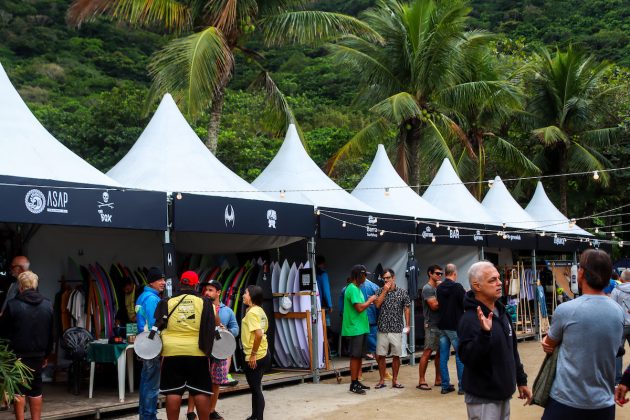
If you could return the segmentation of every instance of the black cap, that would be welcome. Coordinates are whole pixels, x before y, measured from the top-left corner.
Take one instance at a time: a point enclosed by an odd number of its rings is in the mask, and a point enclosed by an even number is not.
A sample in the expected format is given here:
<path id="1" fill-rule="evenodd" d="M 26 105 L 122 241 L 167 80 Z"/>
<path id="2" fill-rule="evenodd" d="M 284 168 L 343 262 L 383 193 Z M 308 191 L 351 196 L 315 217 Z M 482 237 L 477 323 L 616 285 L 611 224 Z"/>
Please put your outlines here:
<path id="1" fill-rule="evenodd" d="M 351 275 L 352 278 L 357 278 L 359 274 L 370 274 L 367 272 L 367 268 L 363 265 L 359 264 L 352 266 Z"/>
<path id="2" fill-rule="evenodd" d="M 158 280 L 165 278 L 165 276 L 163 272 L 160 268 L 156 267 L 152 267 L 148 270 L 147 277 L 147 283 L 151 283 Z"/>
<path id="3" fill-rule="evenodd" d="M 202 282 L 199 285 L 199 290 L 201 291 L 206 286 L 211 286 L 215 287 L 217 291 L 221 291 L 222 289 L 222 285 L 218 280 L 212 279 L 211 280 Z"/>

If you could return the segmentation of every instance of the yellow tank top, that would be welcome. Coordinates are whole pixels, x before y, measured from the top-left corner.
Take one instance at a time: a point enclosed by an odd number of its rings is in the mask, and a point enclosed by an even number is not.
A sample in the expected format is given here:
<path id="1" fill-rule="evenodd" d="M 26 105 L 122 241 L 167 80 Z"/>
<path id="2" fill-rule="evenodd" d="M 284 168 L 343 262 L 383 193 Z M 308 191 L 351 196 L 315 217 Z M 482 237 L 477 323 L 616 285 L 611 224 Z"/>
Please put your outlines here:
<path id="1" fill-rule="evenodd" d="M 168 300 L 168 309 L 169 313 L 173 311 L 168 321 L 167 328 L 163 331 L 161 336 L 163 344 L 162 352 L 162 356 L 206 356 L 199 348 L 199 334 L 203 304 L 202 298 L 192 295 L 176 296 Z"/>

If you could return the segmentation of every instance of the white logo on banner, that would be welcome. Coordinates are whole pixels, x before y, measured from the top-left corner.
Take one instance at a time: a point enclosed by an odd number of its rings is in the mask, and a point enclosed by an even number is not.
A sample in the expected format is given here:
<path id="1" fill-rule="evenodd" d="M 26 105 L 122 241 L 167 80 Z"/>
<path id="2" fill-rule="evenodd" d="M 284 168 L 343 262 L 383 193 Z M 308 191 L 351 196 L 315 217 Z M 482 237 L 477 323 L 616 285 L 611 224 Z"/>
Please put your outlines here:
<path id="1" fill-rule="evenodd" d="M 434 235 L 432 231 L 430 226 L 426 226 L 424 230 L 421 235 L 423 239 L 432 238 L 434 237 Z"/>
<path id="2" fill-rule="evenodd" d="M 39 189 L 33 189 L 28 191 L 25 197 L 25 203 L 26 207 L 31 213 L 35 214 L 39 214 L 45 209 L 46 205 L 46 201 L 45 196 Z"/>
<path id="3" fill-rule="evenodd" d="M 233 228 L 235 224 L 235 212 L 232 206 L 233 205 L 228 204 L 225 209 L 224 218 L 225 224 L 227 228 L 229 222 L 229 225 L 230 223 L 232 228 Z"/>
<path id="4" fill-rule="evenodd" d="M 476 241 L 483 241 L 483 234 L 482 236 L 480 230 L 477 230 L 475 234 L 473 236 L 473 240 Z"/>
<path id="5" fill-rule="evenodd" d="M 269 228 L 277 229 L 276 228 L 277 213 L 275 210 L 271 209 L 267 210 L 268 227 Z"/>
<path id="6" fill-rule="evenodd" d="M 369 217 L 368 215 L 368 224 L 366 227 L 366 236 L 368 237 L 372 237 L 377 238 L 378 236 L 378 229 L 376 225 L 378 221 L 379 220 L 375 217 L 370 215 Z"/>
<path id="7" fill-rule="evenodd" d="M 110 198 L 109 194 L 106 190 L 102 195 L 103 202 L 97 200 L 98 206 L 98 212 L 101 218 L 101 222 L 108 223 L 112 223 L 112 217 L 113 215 L 109 213 L 114 209 L 114 202 L 109 202 L 109 198 Z"/>
<path id="8" fill-rule="evenodd" d="M 69 200 L 69 196 L 67 192 L 61 192 L 52 190 L 54 191 L 48 191 L 47 198 L 47 206 L 46 211 L 56 213 L 68 213 L 67 206 Z"/>
<path id="9" fill-rule="evenodd" d="M 558 237 L 554 237 L 554 245 L 565 245 L 566 243 L 566 238 Z"/>
<path id="10" fill-rule="evenodd" d="M 459 239 L 460 237 L 460 233 L 458 228 L 451 228 L 449 232 L 449 237 L 452 239 Z"/>

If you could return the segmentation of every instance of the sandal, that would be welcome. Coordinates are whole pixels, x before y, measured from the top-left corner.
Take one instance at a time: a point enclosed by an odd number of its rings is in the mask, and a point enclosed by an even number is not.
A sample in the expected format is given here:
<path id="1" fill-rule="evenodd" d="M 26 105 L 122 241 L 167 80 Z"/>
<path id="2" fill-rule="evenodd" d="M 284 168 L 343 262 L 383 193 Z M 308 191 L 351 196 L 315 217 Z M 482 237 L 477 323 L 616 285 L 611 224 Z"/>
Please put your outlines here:
<path id="1" fill-rule="evenodd" d="M 417 384 L 416 388 L 422 390 L 429 391 L 433 389 L 426 383 L 423 383 L 418 385 Z"/>
<path id="2" fill-rule="evenodd" d="M 386 387 L 387 386 L 383 383 L 380 383 L 378 384 L 373 388 L 377 389 L 381 389 Z"/>
<path id="3" fill-rule="evenodd" d="M 392 388 L 401 389 L 405 388 L 404 387 L 403 385 L 399 383 L 396 383 L 392 385 Z"/>

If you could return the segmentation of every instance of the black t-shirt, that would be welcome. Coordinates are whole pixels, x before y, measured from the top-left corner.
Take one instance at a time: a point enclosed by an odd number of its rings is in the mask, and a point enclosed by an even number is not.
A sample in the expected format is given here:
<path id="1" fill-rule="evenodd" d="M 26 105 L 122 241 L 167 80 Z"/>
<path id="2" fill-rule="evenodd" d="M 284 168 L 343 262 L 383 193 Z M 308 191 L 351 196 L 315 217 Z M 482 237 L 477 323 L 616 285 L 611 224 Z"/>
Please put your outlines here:
<path id="1" fill-rule="evenodd" d="M 456 282 L 446 279 L 437 287 L 436 291 L 439 307 L 440 318 L 438 324 L 438 328 L 442 330 L 457 330 L 460 319 L 464 311 L 463 303 L 465 294 L 465 291 L 462 285 Z"/>

